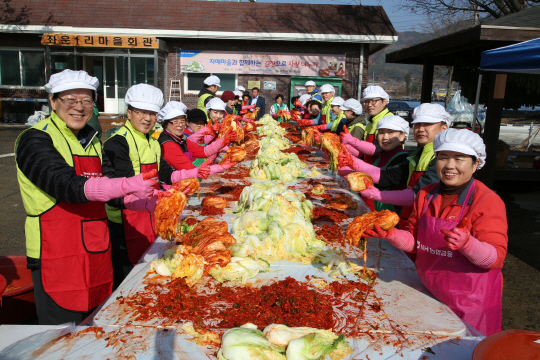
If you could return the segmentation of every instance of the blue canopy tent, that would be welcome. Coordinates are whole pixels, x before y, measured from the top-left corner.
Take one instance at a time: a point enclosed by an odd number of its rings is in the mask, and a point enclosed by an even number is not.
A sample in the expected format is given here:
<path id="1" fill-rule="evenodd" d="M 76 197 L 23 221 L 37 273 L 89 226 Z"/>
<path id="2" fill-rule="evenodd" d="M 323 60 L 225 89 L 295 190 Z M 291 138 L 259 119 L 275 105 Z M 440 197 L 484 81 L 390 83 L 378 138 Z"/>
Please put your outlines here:
<path id="1" fill-rule="evenodd" d="M 482 52 L 481 59 L 480 68 L 473 119 L 476 121 L 476 117 L 478 110 L 478 105 L 480 93 L 482 77 L 482 71 L 510 72 L 523 73 L 540 74 L 540 38 L 535 39 L 515 44 Z"/>

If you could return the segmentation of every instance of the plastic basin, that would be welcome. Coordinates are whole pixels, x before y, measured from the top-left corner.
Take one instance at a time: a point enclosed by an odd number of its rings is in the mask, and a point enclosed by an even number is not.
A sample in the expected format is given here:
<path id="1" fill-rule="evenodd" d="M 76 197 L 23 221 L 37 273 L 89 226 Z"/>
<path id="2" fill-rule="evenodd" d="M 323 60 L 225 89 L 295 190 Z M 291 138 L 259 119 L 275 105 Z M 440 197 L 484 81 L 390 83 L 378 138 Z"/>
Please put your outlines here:
<path id="1" fill-rule="evenodd" d="M 473 360 L 540 360 L 540 333 L 538 332 L 523 330 L 506 330 L 492 335 L 483 340 L 478 344 L 473 353 Z"/>
<path id="2" fill-rule="evenodd" d="M 7 285 L 7 282 L 4 276 L 0 274 L 0 296 L 1 296 L 5 289 Z"/>
<path id="3" fill-rule="evenodd" d="M 0 313 L 0 324 L 19 324 L 35 317 L 36 311 L 34 301 L 34 289 L 30 270 L 26 268 L 27 263 L 26 256 L 22 255 L 14 256 L 0 256 L 0 273 L 6 280 L 7 287 L 15 287 L 15 289 L 6 291 L 2 293 L 2 305 Z"/>

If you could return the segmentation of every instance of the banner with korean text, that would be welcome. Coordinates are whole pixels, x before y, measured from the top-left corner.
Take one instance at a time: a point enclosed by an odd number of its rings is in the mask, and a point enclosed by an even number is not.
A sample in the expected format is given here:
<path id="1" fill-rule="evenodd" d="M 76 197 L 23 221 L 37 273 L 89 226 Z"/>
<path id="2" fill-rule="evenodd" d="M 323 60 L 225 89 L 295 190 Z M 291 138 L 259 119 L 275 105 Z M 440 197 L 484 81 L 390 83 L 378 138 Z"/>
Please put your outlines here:
<path id="1" fill-rule="evenodd" d="M 304 76 L 314 77 L 318 76 L 331 77 L 343 77 L 345 74 L 345 55 L 311 54 L 293 54 L 249 52 L 251 53 L 207 51 L 185 50 L 181 50 L 181 71 L 191 73 L 197 72 L 206 73 L 222 73 L 245 74 Z"/>

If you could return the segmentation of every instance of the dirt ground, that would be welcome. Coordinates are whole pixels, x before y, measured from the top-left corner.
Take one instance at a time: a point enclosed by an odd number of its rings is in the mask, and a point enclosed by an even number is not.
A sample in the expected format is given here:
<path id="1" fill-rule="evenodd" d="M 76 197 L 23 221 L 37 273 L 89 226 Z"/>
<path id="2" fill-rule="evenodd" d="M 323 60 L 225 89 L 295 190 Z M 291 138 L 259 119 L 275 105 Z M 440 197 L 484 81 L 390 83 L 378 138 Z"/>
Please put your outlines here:
<path id="1" fill-rule="evenodd" d="M 540 188 L 540 184 L 500 182 L 495 188 L 506 204 L 509 227 L 509 249 L 503 269 L 504 282 L 503 299 L 503 329 L 523 329 L 540 331 Z M 2 174 L 0 185 L 0 255 L 25 255 L 24 223 L 25 214 L 16 177 L 15 160 L 13 156 L 0 158 L 0 174 Z M 23 129 L 4 126 L 0 126 L 0 155 L 12 153 L 15 140 L 18 135 Z"/>

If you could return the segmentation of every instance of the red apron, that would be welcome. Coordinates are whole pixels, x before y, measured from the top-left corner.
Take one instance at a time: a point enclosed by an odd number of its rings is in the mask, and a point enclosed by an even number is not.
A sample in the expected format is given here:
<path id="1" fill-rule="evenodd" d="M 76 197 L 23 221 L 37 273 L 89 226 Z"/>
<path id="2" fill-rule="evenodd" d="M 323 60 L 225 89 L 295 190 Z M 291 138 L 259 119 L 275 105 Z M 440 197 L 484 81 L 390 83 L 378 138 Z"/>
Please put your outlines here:
<path id="1" fill-rule="evenodd" d="M 424 285 L 436 298 L 448 306 L 463 320 L 487 336 L 501 331 L 502 311 L 502 275 L 500 269 L 489 270 L 480 268 L 474 265 L 458 251 L 451 251 L 444 239 L 444 235 L 440 233 L 441 229 L 453 229 L 463 218 L 465 208 L 475 188 L 475 181 L 469 190 L 459 216 L 457 220 L 438 219 L 425 214 L 437 188 L 432 193 L 421 214 L 418 226 L 416 267 L 418 274 Z"/>
<path id="2" fill-rule="evenodd" d="M 124 227 L 125 237 L 128 254 L 129 259 L 133 265 L 136 265 L 144 253 L 151 245 L 155 241 L 156 236 L 154 228 L 154 213 L 141 212 L 124 209 L 122 211 L 122 219 Z M 154 169 L 158 170 L 158 166 L 156 162 L 151 164 L 141 164 L 140 171 L 142 173 L 148 172 Z"/>
<path id="3" fill-rule="evenodd" d="M 55 206 L 40 216 L 41 242 L 41 268 L 43 288 L 48 295 L 62 308 L 74 311 L 87 312 L 102 303 L 112 292 L 113 274 L 107 216 L 104 203 L 98 202 L 91 202 L 83 204 L 71 204 L 58 202 Z M 102 168 L 100 158 L 96 156 L 78 156 L 72 155 L 76 174 L 88 177 L 102 177 Z"/>

